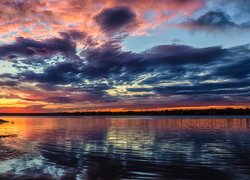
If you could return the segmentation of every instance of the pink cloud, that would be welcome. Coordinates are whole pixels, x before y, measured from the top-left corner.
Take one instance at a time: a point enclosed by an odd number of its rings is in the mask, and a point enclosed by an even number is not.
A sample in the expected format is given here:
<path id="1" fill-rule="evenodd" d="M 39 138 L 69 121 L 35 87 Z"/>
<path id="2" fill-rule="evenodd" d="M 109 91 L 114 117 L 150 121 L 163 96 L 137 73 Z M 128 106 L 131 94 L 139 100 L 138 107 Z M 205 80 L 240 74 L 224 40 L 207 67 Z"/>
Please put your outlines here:
<path id="1" fill-rule="evenodd" d="M 16 36 L 20 36 L 39 39 L 48 38 L 48 36 L 56 36 L 59 32 L 72 29 L 86 32 L 92 36 L 95 37 L 102 35 L 102 32 L 95 22 L 94 17 L 104 9 L 119 6 L 126 6 L 132 9 L 135 13 L 140 24 L 134 34 L 143 33 L 147 32 L 147 30 L 160 26 L 164 22 L 172 18 L 178 16 L 190 16 L 195 11 L 204 5 L 204 0 L 147 0 L 135 1 L 130 0 L 126 1 L 116 0 L 69 0 L 65 1 L 35 0 L 16 1 L 12 0 L 2 0 L 0 3 L 0 8 L 5 10 L 0 13 L 0 18 L 1 34 L 7 36 L 7 38 L 0 38 L 4 41 L 12 41 Z M 156 15 L 152 21 L 148 21 L 144 14 L 149 11 L 153 11 Z"/>

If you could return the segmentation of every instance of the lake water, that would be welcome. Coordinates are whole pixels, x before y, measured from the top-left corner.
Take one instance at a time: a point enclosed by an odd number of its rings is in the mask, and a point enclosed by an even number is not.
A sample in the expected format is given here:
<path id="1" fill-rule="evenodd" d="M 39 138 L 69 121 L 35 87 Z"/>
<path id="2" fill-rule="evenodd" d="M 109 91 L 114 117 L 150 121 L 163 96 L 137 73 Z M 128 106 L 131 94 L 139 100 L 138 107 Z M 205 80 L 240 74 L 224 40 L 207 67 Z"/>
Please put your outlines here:
<path id="1" fill-rule="evenodd" d="M 250 118 L 246 117 L 237 118 L 215 117 L 98 117 L 4 117 L 11 123 L 0 124 L 0 165 L 0 179 L 24 179 L 29 178 L 33 179 L 37 178 L 44 179 L 102 179 L 106 180 L 119 179 L 206 179 L 250 179 Z"/>

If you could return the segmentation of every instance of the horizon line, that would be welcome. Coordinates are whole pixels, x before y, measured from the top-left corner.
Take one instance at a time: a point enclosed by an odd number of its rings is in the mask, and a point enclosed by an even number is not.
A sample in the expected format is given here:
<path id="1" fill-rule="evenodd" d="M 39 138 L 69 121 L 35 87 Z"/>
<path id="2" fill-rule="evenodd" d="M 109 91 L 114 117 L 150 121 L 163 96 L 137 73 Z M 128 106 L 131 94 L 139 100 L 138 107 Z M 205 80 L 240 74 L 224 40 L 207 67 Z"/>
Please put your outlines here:
<path id="1" fill-rule="evenodd" d="M 85 111 L 65 112 L 35 112 L 29 113 L 31 112 L 23 113 L 25 112 L 17 113 L 0 112 L 0 116 L 11 115 L 40 115 L 241 115 L 240 112 L 243 115 L 250 115 L 250 109 L 249 107 L 241 108 L 237 108 L 228 107 L 224 108 L 216 108 L 196 109 L 195 108 L 189 109 L 185 109 L 179 108 L 181 109 L 175 109 L 155 110 L 137 110 L 117 111 Z"/>

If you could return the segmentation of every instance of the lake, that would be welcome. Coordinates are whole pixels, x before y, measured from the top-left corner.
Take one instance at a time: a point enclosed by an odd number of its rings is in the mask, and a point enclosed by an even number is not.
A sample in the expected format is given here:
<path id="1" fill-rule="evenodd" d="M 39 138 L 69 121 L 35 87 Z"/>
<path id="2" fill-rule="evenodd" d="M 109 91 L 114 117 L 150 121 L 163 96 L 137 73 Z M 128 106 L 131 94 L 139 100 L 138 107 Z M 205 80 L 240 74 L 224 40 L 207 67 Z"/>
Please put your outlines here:
<path id="1" fill-rule="evenodd" d="M 100 179 L 108 180 L 119 179 L 199 179 L 250 179 L 250 117 L 244 117 L 128 117 L 122 117 L 6 117 L 2 118 L 11 122 L 0 124 L 0 169 L 0 179 L 24 179 L 28 178 L 35 179 L 87 179 L 91 180 Z"/>

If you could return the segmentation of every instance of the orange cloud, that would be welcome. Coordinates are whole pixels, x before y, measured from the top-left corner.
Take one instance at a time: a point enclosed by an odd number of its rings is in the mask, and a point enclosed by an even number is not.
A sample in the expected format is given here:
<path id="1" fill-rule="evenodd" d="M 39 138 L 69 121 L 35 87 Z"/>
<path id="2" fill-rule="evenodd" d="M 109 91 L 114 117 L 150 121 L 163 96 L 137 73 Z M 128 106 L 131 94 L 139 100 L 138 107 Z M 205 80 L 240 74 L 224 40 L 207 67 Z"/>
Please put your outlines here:
<path id="1" fill-rule="evenodd" d="M 136 13 L 139 25 L 134 34 L 144 33 L 148 30 L 159 26 L 170 19 L 179 16 L 189 16 L 196 10 L 204 6 L 203 0 L 140 0 L 141 1 L 129 0 L 125 1 L 119 0 L 69 0 L 61 1 L 57 0 L 53 1 L 47 0 L 27 0 L 23 1 L 7 0 L 2 0 L 0 3 L 0 8 L 5 10 L 0 13 L 0 32 L 1 36 L 0 39 L 5 42 L 13 40 L 16 36 L 20 36 L 39 39 L 47 38 L 51 36 L 55 36 L 59 32 L 72 29 L 76 30 L 85 31 L 95 38 L 102 34 L 93 18 L 104 9 L 117 6 L 126 6 L 132 9 Z M 153 19 L 149 20 L 147 19 L 147 15 L 150 11 L 154 14 Z"/>

